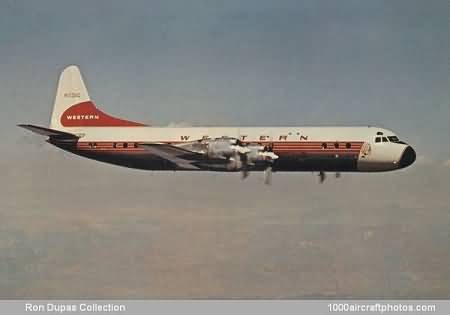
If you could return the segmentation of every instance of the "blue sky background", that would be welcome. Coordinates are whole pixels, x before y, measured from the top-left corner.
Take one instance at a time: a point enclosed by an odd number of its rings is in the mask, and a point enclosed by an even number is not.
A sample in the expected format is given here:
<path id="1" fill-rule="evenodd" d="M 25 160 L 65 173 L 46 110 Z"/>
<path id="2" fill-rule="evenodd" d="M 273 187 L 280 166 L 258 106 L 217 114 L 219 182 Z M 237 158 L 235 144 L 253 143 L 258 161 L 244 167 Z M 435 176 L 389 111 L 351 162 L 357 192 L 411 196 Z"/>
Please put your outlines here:
<path id="1" fill-rule="evenodd" d="M 47 123 L 53 100 L 58 73 L 66 64 L 79 64 L 86 79 L 91 96 L 106 112 L 161 125 L 172 122 L 193 124 L 252 125 L 375 124 L 395 130 L 423 154 L 446 161 L 449 156 L 448 21 L 448 4 L 446 0 L 420 1 L 232 1 L 132 1 L 126 4 L 122 1 L 3 1 L 0 5 L 0 92 L 2 96 L 2 125 L 9 136 L 16 138 L 18 132 L 9 125 L 19 122 Z"/>
<path id="2" fill-rule="evenodd" d="M 0 127 L 4 148 L 0 157 L 0 298 L 211 298 L 306 298 L 450 298 L 449 234 L 450 168 L 448 0 L 388 0 L 370 1 L 352 0 L 268 1 L 264 0 L 190 1 L 4 1 L 0 1 Z M 198 125 L 271 125 L 373 124 L 392 129 L 417 150 L 418 162 L 403 170 L 379 174 L 349 173 L 336 180 L 331 173 L 321 186 L 311 173 L 275 173 L 271 187 L 263 184 L 262 173 L 252 173 L 246 181 L 240 181 L 239 174 L 147 172 L 122 168 L 78 157 L 46 144 L 44 139 L 15 126 L 18 122 L 48 125 L 59 72 L 68 64 L 79 64 L 95 104 L 112 115 L 159 125 L 178 123 Z"/>

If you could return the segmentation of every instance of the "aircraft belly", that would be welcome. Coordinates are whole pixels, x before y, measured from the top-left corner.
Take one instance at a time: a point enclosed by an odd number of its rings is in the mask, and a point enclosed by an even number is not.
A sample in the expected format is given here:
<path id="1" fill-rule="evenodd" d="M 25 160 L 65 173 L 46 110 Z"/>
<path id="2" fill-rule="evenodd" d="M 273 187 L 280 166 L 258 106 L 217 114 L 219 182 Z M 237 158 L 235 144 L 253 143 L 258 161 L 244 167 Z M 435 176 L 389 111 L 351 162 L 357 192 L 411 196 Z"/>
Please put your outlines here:
<path id="1" fill-rule="evenodd" d="M 282 155 L 273 163 L 273 171 L 357 171 L 357 155 L 342 155 L 338 157 L 334 155 L 307 155 L 302 154 L 298 155 Z M 82 150 L 69 150 L 78 155 L 88 158 L 108 163 L 126 167 L 147 170 L 177 170 L 176 165 L 159 157 L 147 152 L 109 152 Z M 212 161 L 202 160 L 204 161 L 193 162 L 193 164 L 199 167 L 199 170 L 216 171 L 234 171 L 229 169 L 223 161 Z M 264 170 L 264 166 L 256 165 L 249 169 L 255 171 L 260 171 Z"/>
<path id="2" fill-rule="evenodd" d="M 146 152 L 128 152 L 119 150 L 115 151 L 80 149 L 75 146 L 67 146 L 63 144 L 57 144 L 56 146 L 62 149 L 83 157 L 107 163 L 125 167 L 146 170 L 174 170 L 177 168 L 171 163 L 161 158 Z"/>
<path id="3" fill-rule="evenodd" d="M 274 171 L 350 171 L 357 171 L 357 155 L 351 154 L 343 154 L 338 156 L 334 155 L 327 155 L 319 154 L 315 155 L 311 154 L 302 154 L 298 155 L 291 155 L 285 156 L 281 155 L 275 162 L 273 168 Z"/>

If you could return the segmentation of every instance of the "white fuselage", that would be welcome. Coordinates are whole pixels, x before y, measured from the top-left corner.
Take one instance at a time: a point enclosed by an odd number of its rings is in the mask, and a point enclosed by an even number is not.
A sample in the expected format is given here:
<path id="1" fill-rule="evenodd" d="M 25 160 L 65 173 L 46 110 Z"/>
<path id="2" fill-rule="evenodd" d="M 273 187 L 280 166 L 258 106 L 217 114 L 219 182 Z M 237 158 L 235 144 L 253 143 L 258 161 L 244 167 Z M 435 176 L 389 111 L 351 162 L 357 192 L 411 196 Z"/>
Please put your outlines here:
<path id="1" fill-rule="evenodd" d="M 310 158 L 333 155 L 337 158 L 348 153 L 356 153 L 357 159 L 357 171 L 387 171 L 397 169 L 404 152 L 408 145 L 403 143 L 384 141 L 381 138 L 395 137 L 394 133 L 389 130 L 373 126 L 357 127 L 343 127 L 337 126 L 315 127 L 308 126 L 304 127 L 146 127 L 138 126 L 134 127 L 78 127 L 64 128 L 64 131 L 80 136 L 79 144 L 95 143 L 97 151 L 101 149 L 99 143 L 106 143 L 116 144 L 125 143 L 165 143 L 175 145 L 202 139 L 227 137 L 235 138 L 247 143 L 272 144 L 274 152 L 282 157 L 286 156 L 293 157 L 298 156 L 300 160 L 306 156 Z M 80 149 L 93 149 L 81 144 Z M 376 137 L 380 138 L 380 142 L 375 142 Z"/>

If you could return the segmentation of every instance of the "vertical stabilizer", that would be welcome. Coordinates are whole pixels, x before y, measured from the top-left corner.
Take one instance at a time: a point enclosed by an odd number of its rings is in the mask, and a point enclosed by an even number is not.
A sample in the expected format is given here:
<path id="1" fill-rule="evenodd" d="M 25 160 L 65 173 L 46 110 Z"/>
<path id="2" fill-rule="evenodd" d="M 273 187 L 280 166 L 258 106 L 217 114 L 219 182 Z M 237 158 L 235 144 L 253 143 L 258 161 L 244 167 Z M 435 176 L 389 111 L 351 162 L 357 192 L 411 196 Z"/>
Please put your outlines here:
<path id="1" fill-rule="evenodd" d="M 62 129 L 64 128 L 61 123 L 61 116 L 67 109 L 76 104 L 90 101 L 89 95 L 78 67 L 74 65 L 72 65 L 65 68 L 62 72 L 59 79 L 55 100 L 49 128 L 56 129 Z"/>
<path id="2" fill-rule="evenodd" d="M 68 127 L 122 127 L 147 126 L 143 124 L 114 117 L 105 113 L 96 107 L 95 104 L 91 101 L 79 69 L 77 66 L 71 65 L 64 69 L 61 74 L 59 80 L 52 114 L 50 124 L 50 129 L 63 130 Z"/>

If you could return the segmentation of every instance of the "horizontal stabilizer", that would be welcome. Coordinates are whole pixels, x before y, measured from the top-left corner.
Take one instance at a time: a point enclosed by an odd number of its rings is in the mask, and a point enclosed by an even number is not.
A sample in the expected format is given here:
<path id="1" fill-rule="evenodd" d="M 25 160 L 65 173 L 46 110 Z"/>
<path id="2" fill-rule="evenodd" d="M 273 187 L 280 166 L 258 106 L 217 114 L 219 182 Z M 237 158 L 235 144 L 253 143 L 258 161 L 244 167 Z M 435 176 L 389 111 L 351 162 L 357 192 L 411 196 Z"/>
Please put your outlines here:
<path id="1" fill-rule="evenodd" d="M 74 140 L 80 139 L 79 138 L 79 137 L 73 134 L 65 132 L 47 128 L 28 124 L 19 124 L 18 126 L 26 129 L 38 134 L 45 136 L 53 137 L 61 139 Z"/>

